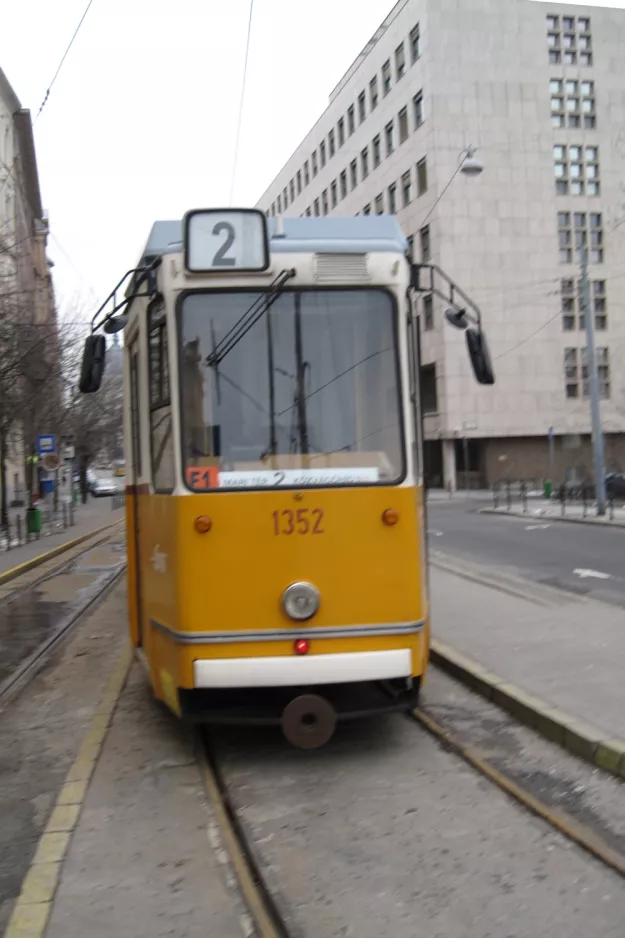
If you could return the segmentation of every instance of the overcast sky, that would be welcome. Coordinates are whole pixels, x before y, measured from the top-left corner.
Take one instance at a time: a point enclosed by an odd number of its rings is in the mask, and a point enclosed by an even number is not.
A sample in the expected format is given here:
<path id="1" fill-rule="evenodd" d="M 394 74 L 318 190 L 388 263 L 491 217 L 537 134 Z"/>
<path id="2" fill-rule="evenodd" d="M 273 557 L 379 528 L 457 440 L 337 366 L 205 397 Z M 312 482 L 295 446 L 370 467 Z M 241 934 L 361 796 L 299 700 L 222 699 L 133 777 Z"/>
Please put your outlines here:
<path id="1" fill-rule="evenodd" d="M 109 292 L 117 280 L 137 259 L 154 219 L 180 217 L 189 207 L 229 204 L 250 0 L 95 0 L 40 116 L 34 125 L 43 203 L 49 212 L 52 235 L 48 251 L 55 263 L 55 284 L 62 313 L 79 301 L 86 311 Z M 328 95 L 394 4 L 390 0 L 255 0 L 234 203 L 252 206 L 327 105 Z M 21 0 L 3 4 L 0 63 L 21 102 L 35 117 L 65 49 L 86 6 L 87 0 Z M 624 7 L 625 0 L 596 2 L 591 5 Z"/>

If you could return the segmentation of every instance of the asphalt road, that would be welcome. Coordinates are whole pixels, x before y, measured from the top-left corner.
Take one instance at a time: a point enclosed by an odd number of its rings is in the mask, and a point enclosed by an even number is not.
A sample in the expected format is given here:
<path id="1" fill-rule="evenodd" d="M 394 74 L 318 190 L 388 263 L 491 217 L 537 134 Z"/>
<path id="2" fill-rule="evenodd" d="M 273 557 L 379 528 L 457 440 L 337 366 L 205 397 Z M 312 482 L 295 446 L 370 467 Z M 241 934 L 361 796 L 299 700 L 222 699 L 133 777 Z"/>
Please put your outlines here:
<path id="1" fill-rule="evenodd" d="M 625 607 L 625 528 L 600 528 L 596 526 L 481 514 L 481 502 L 460 499 L 451 501 L 431 501 L 428 506 L 428 521 L 431 548 L 487 567 L 494 568 L 537 582 L 557 587 Z"/>

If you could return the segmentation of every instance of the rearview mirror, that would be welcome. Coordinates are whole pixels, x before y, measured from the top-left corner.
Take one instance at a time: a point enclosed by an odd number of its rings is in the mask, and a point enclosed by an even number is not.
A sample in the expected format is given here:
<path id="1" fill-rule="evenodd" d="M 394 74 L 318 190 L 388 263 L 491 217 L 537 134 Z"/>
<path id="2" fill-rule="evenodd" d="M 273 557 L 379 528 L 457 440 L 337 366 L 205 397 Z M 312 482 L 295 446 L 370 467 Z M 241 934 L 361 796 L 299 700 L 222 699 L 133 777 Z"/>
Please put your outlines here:
<path id="1" fill-rule="evenodd" d="M 106 345 L 105 337 L 100 334 L 87 336 L 84 347 L 79 385 L 80 393 L 93 393 L 98 391 L 101 385 L 105 367 Z"/>
<path id="2" fill-rule="evenodd" d="M 494 373 L 491 359 L 485 335 L 480 328 L 468 327 L 465 332 L 467 345 L 469 356 L 477 382 L 483 385 L 493 385 L 495 381 Z"/>

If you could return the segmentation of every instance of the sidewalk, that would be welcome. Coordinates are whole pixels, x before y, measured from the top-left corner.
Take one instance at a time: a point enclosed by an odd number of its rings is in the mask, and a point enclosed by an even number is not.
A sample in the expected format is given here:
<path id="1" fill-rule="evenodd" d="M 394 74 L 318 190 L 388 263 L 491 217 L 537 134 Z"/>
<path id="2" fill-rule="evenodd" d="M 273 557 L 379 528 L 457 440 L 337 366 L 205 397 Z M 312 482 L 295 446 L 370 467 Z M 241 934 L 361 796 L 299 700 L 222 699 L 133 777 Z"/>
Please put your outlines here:
<path id="1" fill-rule="evenodd" d="M 65 529 L 61 528 L 49 535 L 42 534 L 40 539 L 31 541 L 18 547 L 0 552 L 0 575 L 5 573 L 52 550 L 93 532 L 124 517 L 124 508 L 113 509 L 111 498 L 91 499 L 84 505 L 80 504 L 75 507 L 75 524 Z"/>
<path id="2" fill-rule="evenodd" d="M 488 567 L 482 568 L 484 581 L 478 582 L 440 567 L 434 562 L 431 567 L 432 613 L 434 649 L 438 640 L 450 646 L 449 652 L 459 652 L 460 670 L 472 662 L 478 665 L 472 681 L 471 668 L 460 678 L 553 739 L 556 729 L 562 736 L 556 740 L 596 764 L 604 764 L 596 753 L 602 741 L 615 741 L 610 758 L 621 765 L 621 774 L 625 775 L 625 686 L 622 667 L 625 656 L 625 633 L 623 609 L 519 581 L 517 590 L 487 585 Z M 514 707 L 510 702 L 511 692 L 518 691 Z M 570 728 L 571 745 L 567 745 L 567 722 Z M 490 673 L 482 680 L 478 672 L 484 669 Z"/>
<path id="3" fill-rule="evenodd" d="M 513 504 L 509 510 L 505 504 L 500 504 L 498 508 L 490 507 L 481 509 L 481 513 L 511 516 L 542 520 L 594 524 L 621 527 L 625 527 L 625 507 L 607 508 L 604 516 L 596 517 L 594 506 L 590 506 L 585 511 L 582 504 L 566 504 L 564 514 L 560 503 L 547 503 L 537 504 L 528 499 L 527 510 L 523 510 L 522 503 Z"/>

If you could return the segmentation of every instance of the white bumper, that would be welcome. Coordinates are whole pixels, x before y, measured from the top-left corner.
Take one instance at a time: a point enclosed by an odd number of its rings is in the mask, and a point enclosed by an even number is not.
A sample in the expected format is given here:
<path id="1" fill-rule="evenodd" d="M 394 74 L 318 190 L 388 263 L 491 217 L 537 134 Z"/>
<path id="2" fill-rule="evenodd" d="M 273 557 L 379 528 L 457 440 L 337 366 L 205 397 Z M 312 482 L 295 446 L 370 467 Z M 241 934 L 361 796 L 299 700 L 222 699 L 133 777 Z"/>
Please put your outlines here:
<path id="1" fill-rule="evenodd" d="M 233 688 L 289 686 L 350 683 L 410 677 L 412 673 L 412 658 L 410 649 L 334 654 L 199 660 L 194 662 L 194 688 Z"/>

